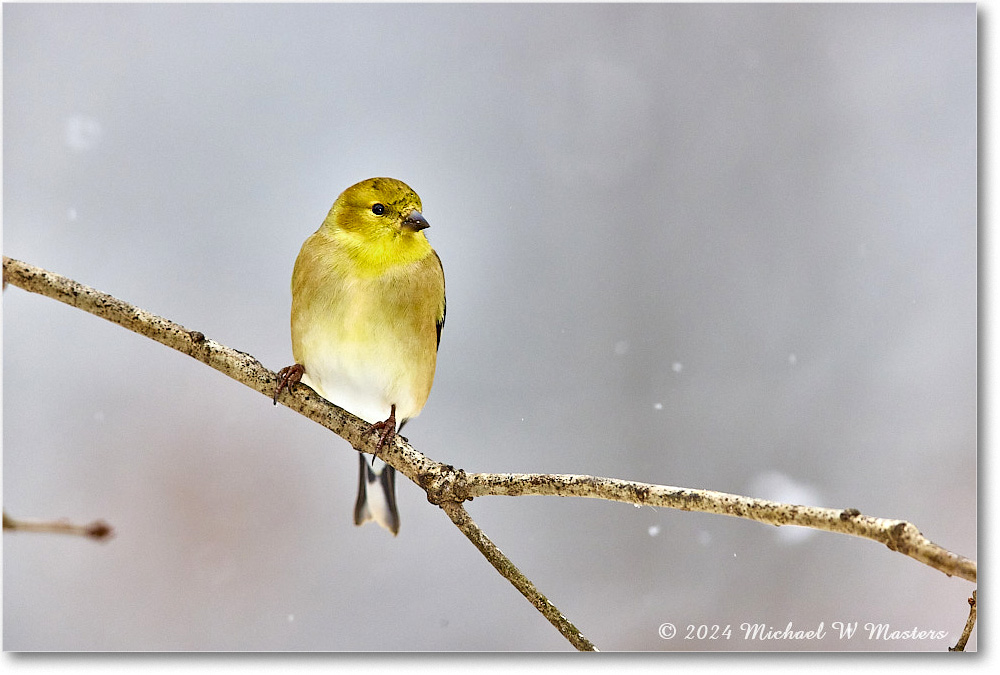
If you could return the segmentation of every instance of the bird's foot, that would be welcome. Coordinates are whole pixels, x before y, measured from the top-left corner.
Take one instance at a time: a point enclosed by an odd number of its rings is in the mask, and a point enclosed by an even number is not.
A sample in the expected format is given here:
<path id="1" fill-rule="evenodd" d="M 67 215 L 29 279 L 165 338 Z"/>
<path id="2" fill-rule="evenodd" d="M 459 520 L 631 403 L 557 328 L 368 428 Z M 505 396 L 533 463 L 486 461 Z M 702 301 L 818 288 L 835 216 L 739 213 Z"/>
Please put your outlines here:
<path id="1" fill-rule="evenodd" d="M 388 443 L 391 443 L 396 435 L 396 423 L 395 412 L 396 406 L 392 403 L 390 414 L 386 420 L 372 424 L 368 432 L 381 431 L 379 439 L 373 454 L 377 457 L 382 448 Z"/>
<path id="2" fill-rule="evenodd" d="M 298 383 L 306 371 L 303 365 L 297 363 L 283 368 L 277 372 L 277 382 L 272 402 L 276 405 L 278 397 L 283 390 L 290 389 L 292 385 Z"/>

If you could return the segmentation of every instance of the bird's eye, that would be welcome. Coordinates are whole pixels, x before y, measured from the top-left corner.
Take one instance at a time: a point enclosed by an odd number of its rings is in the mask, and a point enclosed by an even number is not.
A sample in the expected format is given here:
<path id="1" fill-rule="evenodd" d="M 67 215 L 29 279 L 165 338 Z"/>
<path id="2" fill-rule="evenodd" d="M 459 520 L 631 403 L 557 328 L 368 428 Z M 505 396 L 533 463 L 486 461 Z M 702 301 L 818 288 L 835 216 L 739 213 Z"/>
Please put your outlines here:
<path id="1" fill-rule="evenodd" d="M 383 204 L 379 203 L 375 203 L 371 208 L 372 212 L 376 215 L 380 216 L 385 213 L 385 208 Z"/>

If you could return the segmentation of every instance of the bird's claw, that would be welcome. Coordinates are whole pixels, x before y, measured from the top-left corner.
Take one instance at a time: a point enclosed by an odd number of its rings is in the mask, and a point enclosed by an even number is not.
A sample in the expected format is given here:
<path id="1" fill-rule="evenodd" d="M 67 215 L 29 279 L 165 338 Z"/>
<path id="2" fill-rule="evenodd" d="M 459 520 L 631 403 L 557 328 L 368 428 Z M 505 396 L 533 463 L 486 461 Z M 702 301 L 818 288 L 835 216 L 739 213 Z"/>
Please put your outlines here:
<path id="1" fill-rule="evenodd" d="M 273 398 L 273 404 L 276 405 L 278 397 L 283 390 L 290 389 L 293 384 L 297 384 L 301 379 L 303 374 L 305 373 L 305 369 L 303 365 L 297 363 L 283 368 L 277 372 L 277 382 Z"/>
<path id="2" fill-rule="evenodd" d="M 373 454 L 376 458 L 378 454 L 387 443 L 391 443 L 396 435 L 395 403 L 391 407 L 390 415 L 386 420 L 374 423 L 369 427 L 369 433 L 379 431 L 381 432 Z"/>

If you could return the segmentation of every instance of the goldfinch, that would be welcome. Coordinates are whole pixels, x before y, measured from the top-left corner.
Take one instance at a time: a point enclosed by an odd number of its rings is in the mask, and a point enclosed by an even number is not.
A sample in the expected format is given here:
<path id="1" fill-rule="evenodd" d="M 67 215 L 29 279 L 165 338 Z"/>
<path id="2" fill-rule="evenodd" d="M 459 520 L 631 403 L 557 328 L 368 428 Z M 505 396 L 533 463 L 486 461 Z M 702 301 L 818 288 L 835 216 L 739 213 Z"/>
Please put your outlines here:
<path id="1" fill-rule="evenodd" d="M 445 284 L 442 263 L 423 232 L 430 225 L 423 216 L 420 198 L 410 187 L 393 178 L 370 178 L 347 188 L 336 200 L 320 228 L 305 241 L 295 263 L 292 279 L 291 337 L 295 365 L 281 370 L 274 400 L 283 388 L 300 380 L 328 400 L 365 420 L 380 434 L 376 452 L 389 443 L 406 421 L 419 415 L 430 393 L 435 372 L 437 351 L 446 313 Z M 372 519 L 395 535 L 400 528 L 395 496 L 395 470 L 376 457 L 359 453 L 360 473 L 354 520 L 357 526 Z"/>

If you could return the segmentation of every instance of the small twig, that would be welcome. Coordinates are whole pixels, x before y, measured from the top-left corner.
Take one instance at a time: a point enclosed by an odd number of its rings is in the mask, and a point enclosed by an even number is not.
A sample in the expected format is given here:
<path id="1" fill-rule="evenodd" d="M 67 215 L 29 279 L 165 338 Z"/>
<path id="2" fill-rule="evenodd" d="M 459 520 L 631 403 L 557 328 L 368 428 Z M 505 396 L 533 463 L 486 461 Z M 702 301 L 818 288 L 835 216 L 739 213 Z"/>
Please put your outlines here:
<path id="1" fill-rule="evenodd" d="M 969 614 L 963 632 L 955 646 L 949 648 L 949 651 L 964 651 L 973 629 L 976 623 L 977 617 L 977 592 L 975 589 L 968 601 L 970 608 Z"/>
<path id="2" fill-rule="evenodd" d="M 4 530 L 43 533 L 66 534 L 86 537 L 98 540 L 105 540 L 114 534 L 113 530 L 104 520 L 98 520 L 86 525 L 74 524 L 65 519 L 53 520 L 29 519 L 14 519 L 3 512 L 2 522 Z"/>
<path id="3" fill-rule="evenodd" d="M 528 601 L 580 651 L 598 651 L 594 644 L 589 641 L 534 585 L 481 530 L 459 502 L 447 502 L 440 505 L 453 522 L 480 551 L 502 576 L 509 580 Z"/>

